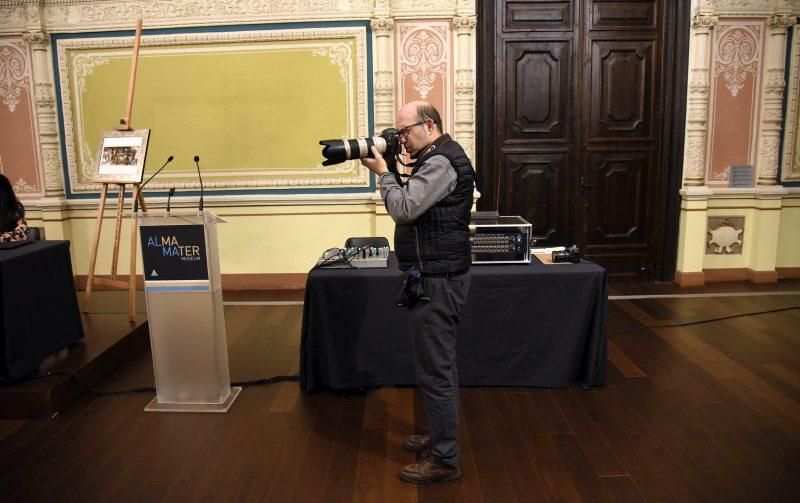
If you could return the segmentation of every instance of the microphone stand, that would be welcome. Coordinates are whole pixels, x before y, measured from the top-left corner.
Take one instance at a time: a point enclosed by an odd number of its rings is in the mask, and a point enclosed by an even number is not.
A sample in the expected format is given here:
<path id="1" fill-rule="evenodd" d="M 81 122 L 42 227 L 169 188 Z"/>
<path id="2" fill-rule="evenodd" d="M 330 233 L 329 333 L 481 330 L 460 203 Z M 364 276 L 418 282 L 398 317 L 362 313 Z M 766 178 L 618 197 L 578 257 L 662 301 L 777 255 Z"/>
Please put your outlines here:
<path id="1" fill-rule="evenodd" d="M 139 193 L 142 193 L 145 186 L 157 175 L 166 167 L 166 165 L 170 163 L 174 158 L 171 154 L 164 164 L 152 175 L 141 185 L 139 189 Z M 133 212 L 135 216 L 138 211 L 138 197 L 136 197 L 134 203 L 134 207 Z"/>
<path id="2" fill-rule="evenodd" d="M 166 212 L 168 216 L 170 213 L 170 201 L 175 192 L 175 187 L 171 187 L 169 191 L 168 196 L 166 208 Z"/>
<path id="3" fill-rule="evenodd" d="M 194 159 L 197 169 L 199 181 L 201 186 L 199 206 L 199 211 L 202 212 L 204 205 L 203 197 L 204 191 L 202 178 L 200 173 L 199 162 L 199 156 L 195 154 Z"/>

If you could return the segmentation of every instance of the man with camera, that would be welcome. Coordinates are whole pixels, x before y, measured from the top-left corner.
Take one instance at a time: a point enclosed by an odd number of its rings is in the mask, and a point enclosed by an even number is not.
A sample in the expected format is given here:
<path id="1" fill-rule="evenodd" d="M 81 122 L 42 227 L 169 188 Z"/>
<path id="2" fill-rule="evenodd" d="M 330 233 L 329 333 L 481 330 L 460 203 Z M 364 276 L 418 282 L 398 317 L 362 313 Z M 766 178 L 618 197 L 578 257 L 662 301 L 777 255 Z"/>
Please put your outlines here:
<path id="1" fill-rule="evenodd" d="M 470 260 L 469 225 L 475 179 L 475 172 L 462 147 L 447 134 L 442 134 L 442 123 L 438 111 L 426 101 L 407 103 L 397 113 L 396 124 L 400 141 L 409 157 L 416 162 L 405 184 L 389 171 L 387 164 L 375 147 L 371 148 L 373 157 L 361 159 L 362 164 L 380 177 L 381 194 L 389 214 L 395 222 L 395 249 L 401 269 L 408 271 L 404 303 L 409 309 L 409 321 L 417 384 L 424 397 L 429 430 L 429 435 L 411 435 L 404 444 L 407 449 L 423 453 L 418 462 L 405 466 L 399 474 L 400 478 L 412 484 L 454 480 L 461 476 L 458 436 L 458 380 L 455 349 L 459 314 L 467 296 L 470 282 Z"/>

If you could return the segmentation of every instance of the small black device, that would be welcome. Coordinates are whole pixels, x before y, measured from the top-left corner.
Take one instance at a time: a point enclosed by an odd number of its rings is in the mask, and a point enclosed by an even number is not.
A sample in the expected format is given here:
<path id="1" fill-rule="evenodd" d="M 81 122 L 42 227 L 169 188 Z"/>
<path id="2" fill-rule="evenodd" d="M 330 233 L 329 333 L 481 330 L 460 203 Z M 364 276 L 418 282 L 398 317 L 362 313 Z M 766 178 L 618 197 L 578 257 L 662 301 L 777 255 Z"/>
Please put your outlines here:
<path id="1" fill-rule="evenodd" d="M 555 263 L 579 263 L 581 259 L 581 255 L 579 250 L 576 245 L 572 245 L 564 250 L 552 252 L 552 261 Z"/>

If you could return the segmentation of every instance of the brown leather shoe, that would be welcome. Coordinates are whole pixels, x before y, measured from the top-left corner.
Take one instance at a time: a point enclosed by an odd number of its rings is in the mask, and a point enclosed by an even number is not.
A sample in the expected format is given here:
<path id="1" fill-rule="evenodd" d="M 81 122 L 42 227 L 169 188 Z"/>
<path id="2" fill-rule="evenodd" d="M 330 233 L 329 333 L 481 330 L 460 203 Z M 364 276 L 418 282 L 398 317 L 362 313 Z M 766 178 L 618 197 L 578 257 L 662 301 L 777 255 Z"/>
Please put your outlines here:
<path id="1" fill-rule="evenodd" d="M 459 467 L 451 467 L 443 463 L 433 455 L 427 454 L 422 456 L 418 462 L 403 467 L 399 473 L 399 477 L 406 482 L 417 484 L 422 484 L 436 482 L 442 482 L 455 480 L 461 477 L 461 471 Z"/>
<path id="2" fill-rule="evenodd" d="M 415 452 L 423 452 L 430 449 L 430 435 L 410 435 L 406 440 L 403 445 L 404 448 L 410 451 Z"/>

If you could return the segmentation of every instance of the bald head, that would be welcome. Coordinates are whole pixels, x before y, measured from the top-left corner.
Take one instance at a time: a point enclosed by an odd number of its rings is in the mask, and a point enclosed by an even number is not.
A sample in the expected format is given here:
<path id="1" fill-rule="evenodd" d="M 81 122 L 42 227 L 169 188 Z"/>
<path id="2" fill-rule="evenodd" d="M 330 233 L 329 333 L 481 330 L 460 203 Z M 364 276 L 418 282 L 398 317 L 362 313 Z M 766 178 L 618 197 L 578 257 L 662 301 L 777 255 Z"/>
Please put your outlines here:
<path id="1" fill-rule="evenodd" d="M 440 135 L 443 131 L 443 127 L 441 117 L 435 107 L 428 102 L 420 100 L 410 102 L 401 107 L 397 114 L 398 122 L 413 122 L 425 120 L 431 120 L 435 126 Z"/>

